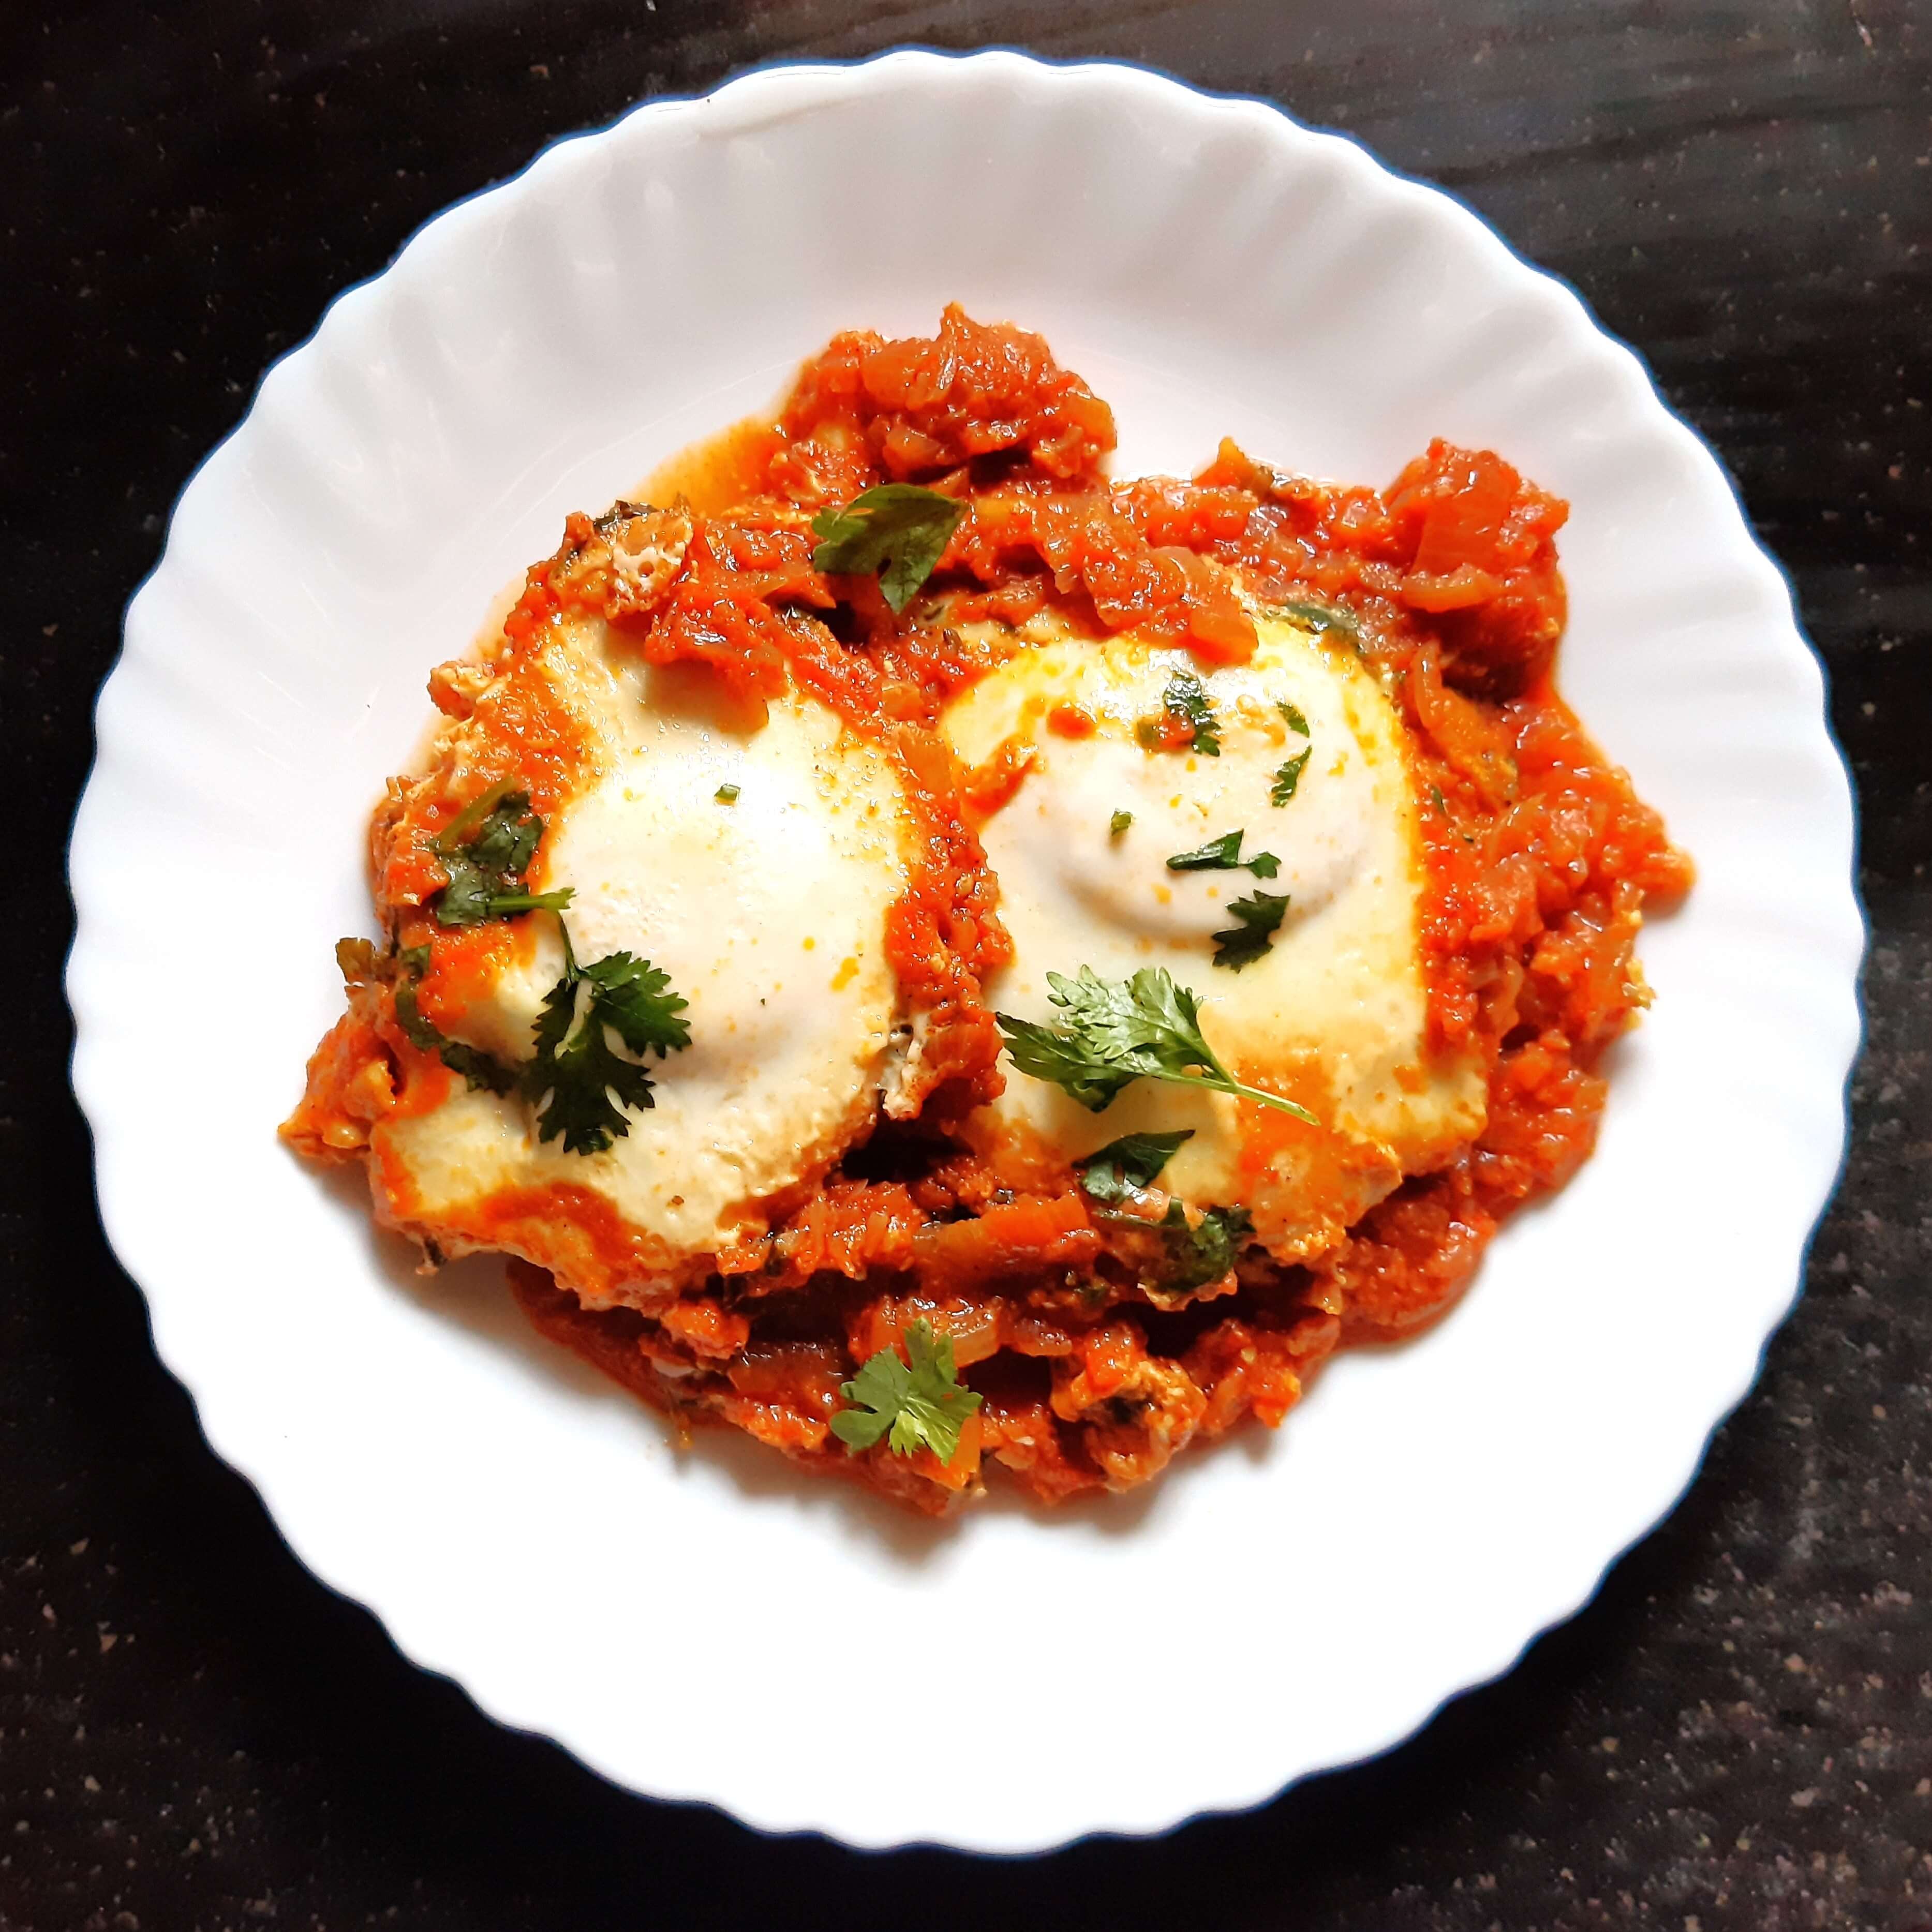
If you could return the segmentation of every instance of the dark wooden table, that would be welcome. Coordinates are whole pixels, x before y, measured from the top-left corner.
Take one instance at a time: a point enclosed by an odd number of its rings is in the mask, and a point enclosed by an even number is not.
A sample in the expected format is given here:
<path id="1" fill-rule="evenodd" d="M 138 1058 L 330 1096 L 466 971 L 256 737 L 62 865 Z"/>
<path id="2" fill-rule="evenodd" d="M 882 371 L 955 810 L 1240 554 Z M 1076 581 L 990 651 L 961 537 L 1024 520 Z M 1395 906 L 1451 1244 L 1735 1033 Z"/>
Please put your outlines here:
<path id="1" fill-rule="evenodd" d="M 1932 269 L 1932 7 L 1904 0 L 204 0 L 171 7 L 73 0 L 0 14 L 0 573 L 9 1014 L 0 1079 L 0 1928 L 426 1927 L 582 1932 L 622 1926 L 1520 1928 L 1932 1928 L 1932 1306 L 1927 1293 L 1932 1167 L 1932 759 L 1928 757 Z M 211 1456 L 96 1222 L 85 1131 L 65 1088 L 64 842 L 124 601 L 155 560 L 166 510 L 200 455 L 239 418 L 262 369 L 439 208 L 648 94 L 701 90 L 753 61 L 866 53 L 902 40 L 1132 58 L 1218 88 L 1262 92 L 1466 196 L 1526 254 L 1571 279 L 1729 463 L 1759 531 L 1792 571 L 1862 800 L 1870 1030 L 1847 1174 L 1815 1243 L 1806 1297 L 1682 1507 L 1504 1683 L 1464 1699 L 1389 1758 L 1310 1784 L 1258 1814 L 1014 1864 L 759 1840 L 713 1814 L 650 1805 L 605 1787 L 553 1747 L 500 1731 L 297 1566 L 248 1487 Z M 212 920 L 207 1011 L 160 1016 L 184 1062 L 249 1049 L 223 1030 L 221 974 L 245 969 L 246 937 Z M 1067 1713 L 994 1699 L 978 1744 L 994 1777 L 1004 1753 L 1078 1752 Z M 1174 1631 L 1163 1708 L 1216 1694 L 1214 1660 Z"/>

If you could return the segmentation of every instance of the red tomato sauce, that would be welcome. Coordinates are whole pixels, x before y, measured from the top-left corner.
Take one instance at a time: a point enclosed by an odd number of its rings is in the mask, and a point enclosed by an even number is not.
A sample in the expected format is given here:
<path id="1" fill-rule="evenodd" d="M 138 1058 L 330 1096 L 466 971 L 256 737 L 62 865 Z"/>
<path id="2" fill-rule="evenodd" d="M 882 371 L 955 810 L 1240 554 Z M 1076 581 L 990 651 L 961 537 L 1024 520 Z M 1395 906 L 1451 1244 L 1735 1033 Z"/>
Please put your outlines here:
<path id="1" fill-rule="evenodd" d="M 674 578 L 647 612 L 614 604 L 598 525 L 576 517 L 504 625 L 495 733 L 539 809 L 566 789 L 590 754 L 528 676 L 553 621 L 574 603 L 604 610 L 650 663 L 698 662 L 752 704 L 796 683 L 888 751 L 902 779 L 916 848 L 886 922 L 886 950 L 924 1042 L 914 1102 L 771 1227 L 719 1253 L 708 1275 L 656 1313 L 588 1308 L 535 1261 L 599 1296 L 638 1267 L 638 1238 L 604 1210 L 524 1193 L 486 1205 L 465 1237 L 517 1251 L 516 1292 L 535 1324 L 680 1420 L 736 1425 L 818 1471 L 852 1475 L 918 1508 L 940 1508 L 994 1463 L 1046 1500 L 1145 1480 L 1182 1447 L 1254 1417 L 1276 1425 L 1337 1346 L 1412 1331 L 1455 1301 L 1502 1218 L 1566 1180 L 1592 1148 L 1605 1089 L 1596 1063 L 1648 998 L 1631 951 L 1645 905 L 1687 890 L 1690 866 L 1562 702 L 1552 680 L 1566 603 L 1555 543 L 1568 509 L 1495 454 L 1434 442 L 1384 489 L 1319 482 L 1258 463 L 1227 441 L 1197 477 L 1111 482 L 1112 411 L 1034 335 L 951 308 L 931 339 L 842 334 L 803 368 L 776 421 L 742 425 L 658 472 L 658 501 L 682 492 L 692 533 Z M 1240 591 L 1350 637 L 1406 722 L 1426 870 L 1419 925 L 1432 1046 L 1478 1052 L 1490 1079 L 1486 1126 L 1436 1172 L 1410 1176 L 1326 1252 L 1299 1267 L 1250 1254 L 1186 1299 L 1149 1298 L 1119 1264 L 1136 1234 L 1103 1234 L 1063 1164 L 1042 1159 L 1017 1189 L 956 1137 L 958 1117 L 1001 1090 L 1000 1039 L 982 988 L 1011 952 L 978 829 L 1024 778 L 1024 763 L 962 770 L 936 728 L 948 700 L 1018 649 L 1010 629 L 1049 608 L 1081 635 L 1136 634 L 1188 649 L 1204 667 L 1244 662 L 1257 642 Z M 352 981 L 350 1012 L 319 1048 L 288 1137 L 321 1158 L 358 1155 L 388 1111 L 431 1106 L 450 1076 L 398 1030 L 392 975 Z M 984 1398 L 954 1457 L 848 1454 L 830 1430 L 843 1380 L 920 1318 L 951 1340 L 962 1379 Z M 880 482 L 915 482 L 958 500 L 963 512 L 933 574 L 899 614 L 872 579 L 820 573 L 812 518 Z M 442 882 L 433 841 L 458 802 L 398 795 L 376 818 L 377 894 L 403 945 L 433 945 L 418 998 L 434 1018 L 493 941 L 436 934 L 421 907 Z M 1058 736 L 1085 736 L 1094 721 L 1069 706 L 1047 720 Z"/>

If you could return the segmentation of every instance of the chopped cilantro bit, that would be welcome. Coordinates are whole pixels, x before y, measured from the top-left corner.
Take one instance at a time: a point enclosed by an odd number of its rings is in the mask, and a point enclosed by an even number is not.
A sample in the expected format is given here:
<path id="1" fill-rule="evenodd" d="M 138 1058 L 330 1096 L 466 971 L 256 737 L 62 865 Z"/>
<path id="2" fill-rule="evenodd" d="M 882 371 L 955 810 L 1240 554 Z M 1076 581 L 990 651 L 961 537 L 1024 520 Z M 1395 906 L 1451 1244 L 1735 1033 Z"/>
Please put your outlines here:
<path id="1" fill-rule="evenodd" d="M 1220 751 L 1220 726 L 1202 682 L 1193 672 L 1184 668 L 1174 671 L 1163 694 L 1163 706 L 1167 712 L 1191 727 L 1191 748 L 1203 755 L 1219 757 Z"/>
<path id="2" fill-rule="evenodd" d="M 1295 600 L 1269 607 L 1272 614 L 1292 620 L 1320 633 L 1335 632 L 1360 652 L 1360 647 L 1359 624 L 1352 613 L 1341 607 L 1312 600 Z"/>
<path id="3" fill-rule="evenodd" d="M 1178 1149 L 1193 1136 L 1192 1130 L 1166 1133 L 1132 1133 L 1110 1142 L 1079 1163 L 1082 1188 L 1094 1199 L 1109 1203 L 1120 1201 L 1150 1185 Z"/>
<path id="4" fill-rule="evenodd" d="M 436 898 L 438 923 L 447 927 L 464 927 L 537 909 L 560 910 L 571 902 L 571 889 L 536 895 L 526 890 L 524 877 L 542 836 L 544 821 L 532 811 L 530 795 L 504 782 L 473 800 L 434 842 L 448 874 L 448 883 Z"/>
<path id="5" fill-rule="evenodd" d="M 740 795 L 740 787 L 736 784 L 728 782 L 719 786 L 714 795 L 718 802 L 726 803 L 735 802 Z"/>
<path id="6" fill-rule="evenodd" d="M 1190 1226 L 1180 1203 L 1174 1200 L 1160 1226 L 1167 1242 L 1172 1272 L 1162 1285 L 1162 1292 L 1172 1294 L 1189 1292 L 1225 1276 L 1254 1233 L 1252 1220 L 1246 1208 L 1237 1205 L 1207 1209 L 1198 1226 Z"/>
<path id="7" fill-rule="evenodd" d="M 812 553 L 812 566 L 822 572 L 878 575 L 884 596 L 896 614 L 902 614 L 935 567 L 966 507 L 958 500 L 912 484 L 888 483 L 866 488 L 842 509 L 827 508 L 813 518 L 812 530 L 822 540 Z"/>
<path id="8" fill-rule="evenodd" d="M 1444 795 L 1439 786 L 1432 783 L 1429 787 L 1430 796 L 1438 813 L 1446 818 L 1449 814 Z"/>
<path id="9" fill-rule="evenodd" d="M 1200 1030 L 1196 994 L 1177 985 L 1165 968 L 1142 968 L 1123 981 L 1107 982 L 1084 964 L 1074 979 L 1048 971 L 1051 1003 L 1066 1016 L 1048 1025 L 995 1015 L 1014 1064 L 1022 1072 L 1058 1085 L 1090 1112 L 1102 1112 L 1124 1088 L 1142 1077 L 1243 1095 L 1312 1123 L 1314 1118 L 1297 1103 L 1238 1082 L 1214 1053 Z"/>
<path id="10" fill-rule="evenodd" d="M 1275 855 L 1264 851 L 1245 861 L 1240 856 L 1244 832 L 1240 829 L 1225 834 L 1192 851 L 1171 856 L 1166 861 L 1166 868 L 1175 872 L 1246 869 L 1260 878 L 1273 878 L 1278 874 L 1280 861 Z"/>
<path id="11" fill-rule="evenodd" d="M 1217 946 L 1212 964 L 1238 971 L 1269 951 L 1274 935 L 1280 928 L 1290 902 L 1289 896 L 1258 892 L 1232 902 L 1228 908 L 1240 925 L 1211 934 Z"/>
<path id="12" fill-rule="evenodd" d="M 502 1096 L 515 1091 L 519 1082 L 519 1071 L 482 1049 L 447 1036 L 420 1012 L 417 984 L 429 964 L 430 948 L 426 945 L 404 950 L 398 957 L 406 976 L 396 982 L 394 998 L 397 1020 L 406 1037 L 422 1051 L 435 1052 L 447 1067 L 464 1077 L 469 1091 L 488 1090 Z"/>
<path id="13" fill-rule="evenodd" d="M 600 1153 L 629 1131 L 622 1107 L 646 1109 L 654 1106 L 652 1079 L 640 1061 L 653 1048 L 662 1059 L 690 1045 L 688 1025 L 679 1016 L 688 1003 L 669 990 L 668 974 L 623 950 L 581 968 L 576 962 L 566 932 L 566 972 L 545 998 L 536 1030 L 536 1055 L 524 1071 L 524 1090 L 538 1103 L 538 1128 L 543 1142 L 562 1136 L 566 1152 Z M 624 1057 L 611 1044 L 612 1034 L 634 1059 Z"/>
<path id="14" fill-rule="evenodd" d="M 1298 781 L 1312 754 L 1312 743 L 1285 762 L 1275 772 L 1270 794 L 1270 805 L 1277 807 L 1283 806 L 1294 796 Z M 1304 715 L 1294 704 L 1284 700 L 1277 702 L 1276 709 L 1291 728 L 1305 737 L 1312 736 Z"/>
<path id="15" fill-rule="evenodd" d="M 962 1427 L 982 1402 L 982 1396 L 958 1382 L 951 1336 L 937 1336 L 923 1316 L 904 1330 L 906 1358 L 890 1346 L 872 1356 L 840 1390 L 848 1406 L 832 1415 L 830 1426 L 846 1445 L 848 1454 L 856 1454 L 886 1438 L 892 1454 L 906 1456 L 927 1448 L 942 1464 L 950 1464 L 958 1450 Z"/>
<path id="16" fill-rule="evenodd" d="M 1186 1294 L 1225 1276 L 1254 1233 L 1250 1211 L 1239 1205 L 1205 1209 L 1198 1223 L 1191 1223 L 1182 1202 L 1171 1198 L 1165 1214 L 1157 1222 L 1104 1205 L 1096 1210 L 1096 1218 L 1121 1228 L 1159 1237 L 1166 1251 L 1166 1271 L 1158 1283 L 1142 1283 L 1155 1299 Z"/>
<path id="17" fill-rule="evenodd" d="M 1168 869 L 1176 872 L 1216 869 L 1238 869 L 1240 866 L 1239 852 L 1244 834 L 1241 830 L 1230 832 L 1191 852 L 1170 856 L 1166 862 Z"/>
<path id="18" fill-rule="evenodd" d="M 491 786 L 462 808 L 434 842 L 437 851 L 446 853 L 456 849 L 466 834 L 512 796 L 520 790 L 514 778 L 505 778 Z M 523 809 L 528 810 L 529 800 L 526 795 L 523 796 Z"/>
<path id="19" fill-rule="evenodd" d="M 1112 813 L 1109 823 L 1109 836 L 1116 838 L 1124 833 L 1132 824 L 1134 816 L 1131 812 L 1124 809 L 1118 809 Z"/>
<path id="20" fill-rule="evenodd" d="M 1270 795 L 1270 805 L 1277 807 L 1283 806 L 1294 796 L 1299 779 L 1312 754 L 1312 746 L 1305 746 L 1300 752 L 1284 762 L 1275 772 Z"/>

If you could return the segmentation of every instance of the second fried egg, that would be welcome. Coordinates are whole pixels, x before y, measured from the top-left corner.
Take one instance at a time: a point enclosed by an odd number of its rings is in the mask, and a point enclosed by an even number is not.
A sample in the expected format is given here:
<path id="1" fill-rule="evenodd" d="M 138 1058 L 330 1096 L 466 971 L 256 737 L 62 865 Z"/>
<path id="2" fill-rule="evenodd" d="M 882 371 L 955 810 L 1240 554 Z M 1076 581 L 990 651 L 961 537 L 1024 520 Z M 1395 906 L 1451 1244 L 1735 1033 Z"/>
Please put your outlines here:
<path id="1" fill-rule="evenodd" d="M 1046 640 L 1018 654 L 954 703 L 944 726 L 958 756 L 974 766 L 998 758 L 1025 774 L 981 832 L 1013 944 L 1013 959 L 986 990 L 990 1005 L 1028 1022 L 1054 1021 L 1048 972 L 1072 976 L 1084 965 L 1110 981 L 1158 965 L 1198 995 L 1203 1034 L 1239 1079 L 1295 1100 L 1317 1116 L 1313 1127 L 1251 1101 L 1143 1078 L 1095 1114 L 1052 1084 L 1008 1068 L 1006 1093 L 971 1124 L 971 1132 L 1012 1185 L 1038 1185 L 1122 1133 L 1192 1130 L 1160 1184 L 1195 1204 L 1246 1206 L 1262 1243 L 1283 1260 L 1318 1254 L 1408 1173 L 1427 1168 L 1482 1128 L 1486 1072 L 1477 1055 L 1431 1050 L 1418 922 L 1424 865 L 1403 727 L 1388 697 L 1349 647 L 1288 617 L 1258 613 L 1258 648 L 1248 664 L 1204 670 L 1183 652 L 1134 638 Z M 1176 749 L 1172 722 L 1191 707 L 1204 725 Z"/>

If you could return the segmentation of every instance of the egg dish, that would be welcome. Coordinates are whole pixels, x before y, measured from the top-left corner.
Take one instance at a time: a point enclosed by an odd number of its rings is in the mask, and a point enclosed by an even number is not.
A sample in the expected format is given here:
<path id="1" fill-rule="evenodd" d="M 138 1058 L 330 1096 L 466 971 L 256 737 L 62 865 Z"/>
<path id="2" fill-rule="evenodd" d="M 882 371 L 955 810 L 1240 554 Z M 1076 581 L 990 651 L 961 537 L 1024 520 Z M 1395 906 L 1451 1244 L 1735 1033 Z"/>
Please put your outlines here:
<path id="1" fill-rule="evenodd" d="M 377 1218 L 424 1258 L 501 1250 L 530 1319 L 676 1420 L 733 1424 L 802 1464 L 940 1510 L 1002 1470 L 1045 1501 L 1137 1484 L 1250 1414 L 1276 1425 L 1336 1347 L 1411 1332 L 1456 1299 L 1502 1218 L 1565 1180 L 1590 1151 L 1605 1093 L 1598 1059 L 1648 998 L 1632 950 L 1646 902 L 1684 890 L 1690 865 L 1557 696 L 1552 673 L 1565 609 L 1554 542 L 1566 509 L 1495 454 L 1434 442 L 1384 490 L 1313 482 L 1225 442 L 1193 479 L 1111 480 L 1112 412 L 1037 337 L 949 308 L 932 339 L 842 334 L 804 368 L 776 420 L 742 425 L 597 518 L 576 514 L 484 648 L 430 675 L 440 724 L 418 770 L 391 781 L 370 832 L 378 938 L 338 946 L 348 999 L 282 1132 L 305 1155 L 365 1164 Z"/>

